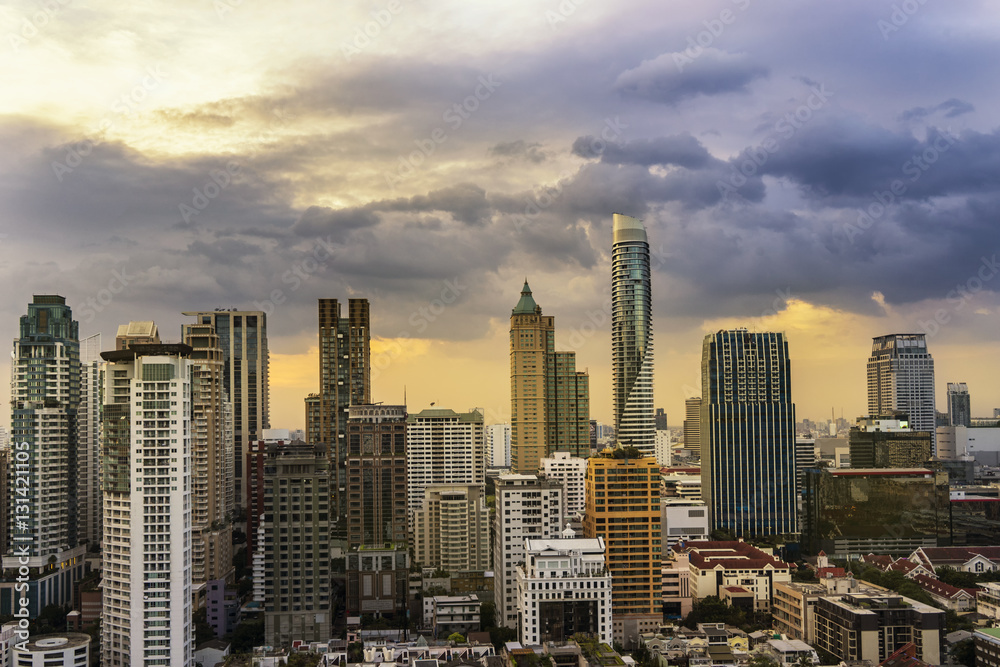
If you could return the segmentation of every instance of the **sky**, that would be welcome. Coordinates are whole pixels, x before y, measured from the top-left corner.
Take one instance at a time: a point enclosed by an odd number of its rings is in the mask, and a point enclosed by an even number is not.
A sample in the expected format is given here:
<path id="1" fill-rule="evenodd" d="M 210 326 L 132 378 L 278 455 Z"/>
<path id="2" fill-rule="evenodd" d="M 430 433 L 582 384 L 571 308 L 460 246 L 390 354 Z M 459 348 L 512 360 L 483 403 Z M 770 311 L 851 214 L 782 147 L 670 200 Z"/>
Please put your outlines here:
<path id="1" fill-rule="evenodd" d="M 179 340 L 182 311 L 237 307 L 268 312 L 272 427 L 302 428 L 305 396 L 318 388 L 317 298 L 367 298 L 372 306 L 373 400 L 425 407 L 482 408 L 489 424 L 509 417 L 509 317 L 526 277 L 544 314 L 555 316 L 557 349 L 576 350 L 578 367 L 590 371 L 592 418 L 611 423 L 610 262 L 612 212 L 643 219 L 652 249 L 656 402 L 679 427 L 685 398 L 700 393 L 700 346 L 706 333 L 736 326 L 787 333 L 797 418 L 858 417 L 866 412 L 865 364 L 874 335 L 924 331 L 935 362 L 939 411 L 947 382 L 968 382 L 975 416 L 1000 406 L 996 358 L 1000 301 L 1000 136 L 995 63 L 1000 61 L 1000 15 L 991 3 L 966 0 L 843 0 L 834 4 L 745 0 L 591 0 L 262 2 L 217 0 L 140 3 L 70 0 L 8 0 L 0 11 L 0 339 L 13 340 L 32 294 L 63 294 L 79 320 L 81 336 L 99 333 L 110 350 L 118 323 L 153 319 L 166 342 Z"/>

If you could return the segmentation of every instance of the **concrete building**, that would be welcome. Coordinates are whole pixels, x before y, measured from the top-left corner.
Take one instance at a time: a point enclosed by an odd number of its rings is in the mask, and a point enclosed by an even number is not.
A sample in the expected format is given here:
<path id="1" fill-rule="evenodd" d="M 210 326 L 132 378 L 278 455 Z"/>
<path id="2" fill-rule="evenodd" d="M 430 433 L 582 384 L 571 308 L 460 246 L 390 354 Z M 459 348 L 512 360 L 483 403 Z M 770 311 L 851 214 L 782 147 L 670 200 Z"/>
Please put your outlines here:
<path id="1" fill-rule="evenodd" d="M 579 457 L 571 456 L 569 452 L 554 452 L 549 456 L 540 460 L 539 476 L 562 483 L 565 491 L 565 512 L 568 520 L 576 521 L 582 518 L 585 507 L 585 479 L 588 459 Z"/>
<path id="2" fill-rule="evenodd" d="M 694 501 L 681 498 L 660 498 L 663 553 L 677 546 L 679 542 L 685 542 L 693 540 L 709 540 L 710 531 L 708 521 L 708 511 L 706 505 L 703 501 Z"/>
<path id="3" fill-rule="evenodd" d="M 227 587 L 225 579 L 220 579 L 206 582 L 206 615 L 207 621 L 212 627 L 215 632 L 216 637 L 220 638 L 234 631 L 239 619 L 240 603 L 237 588 Z"/>
<path id="4" fill-rule="evenodd" d="M 188 667 L 192 662 L 194 632 L 192 622 L 192 458 L 191 425 L 192 409 L 191 348 L 183 344 L 132 343 L 119 350 L 101 353 L 106 362 L 102 432 L 102 485 L 104 492 L 104 527 L 102 581 L 101 664 L 107 667 L 127 667 L 141 660 L 143 664 Z"/>
<path id="5" fill-rule="evenodd" d="M 459 596 L 428 596 L 424 598 L 424 628 L 430 628 L 433 639 L 445 639 L 456 632 L 466 637 L 472 632 L 479 632 L 481 625 L 481 603 L 476 595 L 463 595 Z"/>
<path id="6" fill-rule="evenodd" d="M 610 644 L 612 640 L 612 604 L 611 599 L 612 575 L 605 562 L 605 546 L 603 538 L 578 538 L 569 528 L 560 539 L 525 539 L 525 561 L 517 566 L 516 573 L 518 602 L 519 638 L 523 645 L 533 645 L 568 642 L 576 632 L 596 636 L 603 642 Z"/>
<path id="7" fill-rule="evenodd" d="M 942 664 L 941 648 L 945 624 L 945 612 L 893 593 L 870 594 L 858 593 L 818 599 L 815 605 L 815 620 L 816 634 L 813 645 L 843 661 L 869 660 L 873 664 L 879 664 L 900 648 L 911 642 L 915 644 L 918 658 L 931 665 Z"/>
<path id="8" fill-rule="evenodd" d="M 795 445 L 796 479 L 796 488 L 798 493 L 801 494 L 804 484 L 804 476 L 806 470 L 816 467 L 817 458 L 816 453 L 815 439 L 796 437 Z"/>
<path id="9" fill-rule="evenodd" d="M 406 416 L 406 462 L 408 509 L 412 513 L 419 509 L 424 499 L 424 489 L 431 485 L 450 485 L 485 484 L 486 459 L 483 414 L 476 409 L 462 414 L 449 409 L 433 408 Z"/>
<path id="10" fill-rule="evenodd" d="M 101 386 L 105 363 L 101 358 L 101 334 L 95 334 L 80 341 L 80 402 L 77 413 L 78 445 L 78 506 L 79 540 L 92 549 L 100 545 L 102 538 L 103 505 L 100 484 L 100 445 L 99 438 L 100 428 Z M 3 544 L 9 544 L 5 539 Z"/>
<path id="11" fill-rule="evenodd" d="M 325 641 L 330 639 L 331 626 L 330 549 L 330 482 L 329 461 L 325 447 L 296 441 L 289 443 L 272 443 L 267 445 L 263 482 L 264 518 L 259 524 L 257 549 L 254 554 L 254 581 L 261 584 L 265 616 L 265 642 L 272 646 L 291 645 L 292 640 Z"/>
<path id="12" fill-rule="evenodd" d="M 981 628 L 974 631 L 973 635 L 975 650 L 975 661 L 976 667 L 1000 667 L 1000 628 Z"/>
<path id="13" fill-rule="evenodd" d="M 49 604 L 70 605 L 74 586 L 83 577 L 83 559 L 86 547 L 79 543 L 78 486 L 78 410 L 80 402 L 80 349 L 77 323 L 61 295 L 34 295 L 26 314 L 20 317 L 19 338 L 14 341 L 11 363 L 11 447 L 8 489 L 10 540 L 4 547 L 3 568 L 13 574 L 0 585 L 0 614 L 19 614 L 25 605 L 30 618 L 35 618 Z M 15 589 L 18 568 L 26 565 L 30 570 L 26 591 Z"/>
<path id="14" fill-rule="evenodd" d="M 614 213 L 613 218 L 612 270 L 612 343 L 613 407 L 617 442 L 624 446 L 634 446 L 647 455 L 655 456 L 655 418 L 653 400 L 653 331 L 650 256 L 646 231 L 641 221 L 630 216 Z"/>
<path id="15" fill-rule="evenodd" d="M 424 498 L 414 517 L 414 527 L 412 534 L 415 560 L 421 567 L 439 569 L 452 573 L 490 570 L 490 513 L 485 501 L 485 487 L 481 484 L 448 485 L 428 485 L 424 490 Z"/>
<path id="16" fill-rule="evenodd" d="M 791 397 L 790 368 L 787 343 L 783 333 L 751 333 L 743 328 L 708 334 L 704 339 L 702 359 L 702 389 L 701 458 L 703 491 L 710 510 L 710 524 L 713 529 L 724 529 L 738 537 L 793 534 L 798 532 L 795 451 L 795 407 Z"/>
<path id="17" fill-rule="evenodd" d="M 815 641 L 815 628 L 814 609 L 817 600 L 824 597 L 838 597 L 846 594 L 861 593 L 885 593 L 884 589 L 850 577 L 822 577 L 817 583 L 780 581 L 774 583 L 771 609 L 773 630 L 792 639 L 799 639 L 811 644 Z"/>
<path id="18" fill-rule="evenodd" d="M 407 417 L 405 406 L 376 405 L 353 405 L 348 408 L 346 461 L 348 510 L 347 545 L 349 549 L 386 543 L 408 544 L 407 517 L 407 457 L 406 453 Z"/>
<path id="19" fill-rule="evenodd" d="M 873 338 L 872 352 L 867 365 L 868 391 L 868 415 L 884 415 L 896 410 L 908 415 L 911 428 L 915 431 L 927 432 L 931 434 L 932 453 L 936 453 L 935 439 L 936 421 L 934 378 L 934 362 L 927 348 L 925 334 L 892 334 Z"/>
<path id="20" fill-rule="evenodd" d="M 657 430 L 655 434 L 654 451 L 654 457 L 660 466 L 668 467 L 672 465 L 673 455 L 671 433 L 667 430 Z"/>
<path id="21" fill-rule="evenodd" d="M 666 551 L 661 570 L 662 580 L 662 594 L 664 615 L 666 619 L 676 620 L 685 619 L 692 610 L 693 606 L 690 585 L 690 564 L 687 552 Z"/>
<path id="22" fill-rule="evenodd" d="M 191 347 L 192 415 L 191 429 L 192 443 L 192 577 L 199 606 L 204 600 L 205 586 L 210 580 L 233 579 L 235 571 L 233 564 L 233 519 L 235 515 L 235 448 L 232 403 L 225 389 L 225 362 L 220 338 L 212 324 L 183 324 L 181 341 Z"/>
<path id="23" fill-rule="evenodd" d="M 963 572 L 977 573 L 1000 571 L 1000 546 L 988 546 L 982 547 L 968 546 L 966 547 L 924 547 L 918 548 L 909 556 L 909 560 L 923 566 L 932 572 L 941 567 L 948 567 Z"/>
<path id="24" fill-rule="evenodd" d="M 683 430 L 684 448 L 696 456 L 700 457 L 701 451 L 701 413 L 702 401 L 701 397 L 692 397 L 685 400 L 685 418 L 683 424 Z"/>
<path id="25" fill-rule="evenodd" d="M 156 324 L 152 321 L 131 321 L 127 324 L 119 325 L 116 335 L 116 339 L 115 350 L 119 351 L 127 349 L 134 344 L 158 344 L 161 342 Z"/>
<path id="26" fill-rule="evenodd" d="M 32 636 L 26 643 L 13 643 L 9 659 L 11 664 L 17 667 L 88 667 L 90 660 L 90 652 L 91 636 L 81 633 L 64 633 Z"/>
<path id="27" fill-rule="evenodd" d="M 408 582 L 410 561 L 407 545 L 381 545 L 375 546 L 363 546 L 354 548 L 347 556 L 347 583 L 346 610 L 348 615 L 357 616 L 364 614 L 389 617 L 407 614 Z"/>
<path id="28" fill-rule="evenodd" d="M 270 428 L 269 407 L 269 360 L 266 313 L 259 311 L 216 310 L 183 312 L 184 316 L 195 317 L 198 324 L 212 326 L 217 337 L 223 363 L 223 390 L 232 402 L 233 420 L 233 478 L 234 482 L 233 503 L 241 508 L 246 494 L 248 473 L 243 466 L 249 443 L 262 439 L 262 430 Z"/>
<path id="29" fill-rule="evenodd" d="M 514 473 L 533 474 L 537 471 L 540 459 L 556 451 L 566 451 L 575 456 L 585 456 L 590 452 L 589 411 L 589 375 L 576 370 L 575 352 L 556 352 L 554 317 L 542 315 L 541 307 L 534 301 L 529 285 L 525 282 L 518 302 L 512 311 L 510 325 L 511 413 L 511 468 Z"/>
<path id="30" fill-rule="evenodd" d="M 963 426 L 967 427 L 971 426 L 971 408 L 969 391 L 966 383 L 947 383 L 947 390 L 948 425 L 952 426 Z"/>
<path id="31" fill-rule="evenodd" d="M 677 499 L 692 502 L 703 501 L 701 466 L 690 466 L 682 467 L 676 466 L 661 470 L 661 494 L 662 498 Z"/>
<path id="32" fill-rule="evenodd" d="M 525 542 L 526 538 L 543 539 L 554 539 L 559 537 L 563 526 L 565 503 L 563 485 L 556 481 L 539 479 L 536 475 L 509 474 L 500 476 L 496 481 L 496 510 L 493 537 L 494 552 L 496 625 L 514 629 L 518 628 L 518 612 L 516 564 L 525 560 Z"/>
<path id="33" fill-rule="evenodd" d="M 912 430 L 905 415 L 897 414 L 892 416 L 858 418 L 856 426 L 852 427 L 849 436 L 850 457 L 852 468 L 913 468 L 926 466 L 932 456 L 931 433 Z"/>
<path id="34" fill-rule="evenodd" d="M 710 596 L 722 597 L 722 589 L 726 587 L 739 587 L 753 593 L 755 609 L 760 611 L 769 609 L 775 585 L 781 582 L 791 582 L 790 565 L 742 541 L 692 541 L 685 545 L 688 551 L 691 575 L 691 594 L 697 601 Z"/>
<path id="35" fill-rule="evenodd" d="M 497 468 L 510 468 L 511 464 L 511 424 L 493 424 L 486 427 L 486 447 L 488 460 L 487 466 Z"/>
<path id="36" fill-rule="evenodd" d="M 288 429 L 263 429 L 262 440 L 250 442 L 247 448 L 244 469 L 247 477 L 246 494 L 243 505 L 247 510 L 247 557 L 252 560 L 258 549 L 258 532 L 266 512 L 264 489 L 265 464 L 268 459 L 268 451 L 274 446 L 284 446 L 293 442 Z"/>
<path id="37" fill-rule="evenodd" d="M 976 611 L 981 615 L 990 619 L 996 620 L 1000 620 L 1000 583 L 995 582 L 979 583 L 979 590 L 976 599 Z"/>
<path id="38" fill-rule="evenodd" d="M 606 561 L 613 577 L 612 599 L 614 639 L 624 643 L 626 637 L 656 630 L 662 619 L 662 565 L 659 484 L 659 467 L 651 456 L 625 457 L 636 450 L 606 450 L 588 460 L 586 483 L 586 509 L 584 521 L 584 536 L 592 539 L 603 538 L 607 551 Z"/>

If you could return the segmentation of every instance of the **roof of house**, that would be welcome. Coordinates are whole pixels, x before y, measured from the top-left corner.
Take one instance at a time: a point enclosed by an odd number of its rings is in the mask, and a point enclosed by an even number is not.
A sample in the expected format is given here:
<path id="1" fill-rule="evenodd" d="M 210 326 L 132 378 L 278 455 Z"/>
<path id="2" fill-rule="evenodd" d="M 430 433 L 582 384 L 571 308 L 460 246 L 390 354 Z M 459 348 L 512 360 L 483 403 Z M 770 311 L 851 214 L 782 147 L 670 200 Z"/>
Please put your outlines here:
<path id="1" fill-rule="evenodd" d="M 926 547 L 919 550 L 932 564 L 965 563 L 979 555 L 993 561 L 1000 561 L 1000 546 L 987 546 L 985 547 Z"/>
<path id="2" fill-rule="evenodd" d="M 920 574 L 913 577 L 913 581 L 926 591 L 934 595 L 948 599 L 954 599 L 965 596 L 975 597 L 975 594 L 963 589 L 955 587 L 928 576 Z"/>
<path id="3" fill-rule="evenodd" d="M 739 541 L 690 541 L 685 544 L 689 552 L 689 558 L 691 565 L 700 569 L 713 569 L 719 567 L 726 569 L 761 569 L 769 566 L 774 569 L 789 569 L 790 565 L 775 558 L 745 542 Z"/>

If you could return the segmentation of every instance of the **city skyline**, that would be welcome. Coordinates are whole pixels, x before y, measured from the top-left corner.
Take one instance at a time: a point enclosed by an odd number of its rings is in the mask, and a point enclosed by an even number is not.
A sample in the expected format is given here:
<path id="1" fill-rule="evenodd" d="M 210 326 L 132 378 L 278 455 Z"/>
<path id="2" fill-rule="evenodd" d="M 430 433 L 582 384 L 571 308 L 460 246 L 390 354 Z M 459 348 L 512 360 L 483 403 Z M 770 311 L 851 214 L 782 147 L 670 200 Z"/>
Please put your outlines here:
<path id="1" fill-rule="evenodd" d="M 927 332 L 939 378 L 968 382 L 975 415 L 988 415 L 1000 402 L 989 365 L 978 363 L 997 339 L 999 230 L 993 225 L 1000 146 L 991 63 L 998 52 L 993 11 L 977 2 L 917 3 L 914 13 L 894 16 L 892 5 L 853 0 L 819 7 L 743 0 L 675 4 L 669 12 L 650 2 L 476 5 L 457 3 L 346 4 L 336 10 L 299 1 L 277 11 L 232 0 L 143 8 L 99 1 L 42 11 L 36 2 L 14 0 L 5 6 L 0 131 L 6 149 L 0 159 L 0 277 L 25 289 L 0 303 L 0 336 L 13 341 L 16 318 L 32 294 L 63 294 L 79 316 L 82 337 L 101 332 L 107 341 L 121 322 L 156 319 L 170 342 L 180 340 L 181 312 L 231 307 L 267 312 L 274 426 L 304 427 L 303 398 L 317 388 L 316 299 L 367 298 L 372 305 L 373 387 L 381 399 L 422 409 L 433 402 L 461 411 L 477 406 L 499 419 L 508 412 L 507 314 L 525 274 L 560 326 L 555 346 L 576 352 L 578 368 L 590 371 L 592 417 L 612 421 L 609 286 L 612 211 L 642 219 L 649 233 L 657 346 L 655 400 L 678 427 L 688 389 L 698 387 L 700 341 L 706 333 L 738 326 L 787 333 L 800 417 L 864 415 L 864 365 L 871 338 L 896 332 Z M 937 405 L 945 405 L 945 383 L 937 383 Z M 476 376 L 474 394 L 459 378 Z"/>

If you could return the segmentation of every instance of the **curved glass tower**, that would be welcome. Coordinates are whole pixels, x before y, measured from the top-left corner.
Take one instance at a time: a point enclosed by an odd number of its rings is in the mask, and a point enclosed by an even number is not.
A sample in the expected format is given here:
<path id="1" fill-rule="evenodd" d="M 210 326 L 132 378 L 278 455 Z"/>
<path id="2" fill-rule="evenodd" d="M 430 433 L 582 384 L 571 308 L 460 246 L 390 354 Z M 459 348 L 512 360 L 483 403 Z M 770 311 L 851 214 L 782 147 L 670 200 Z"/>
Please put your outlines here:
<path id="1" fill-rule="evenodd" d="M 645 228 L 640 221 L 632 217 L 615 213 L 613 218 L 612 275 L 612 342 L 614 398 L 614 414 L 617 442 L 623 446 L 634 446 L 651 457 L 655 452 L 655 422 L 653 400 L 653 363 L 650 254 Z"/>

